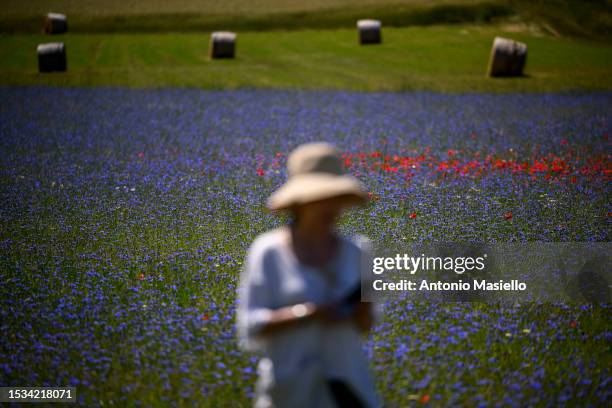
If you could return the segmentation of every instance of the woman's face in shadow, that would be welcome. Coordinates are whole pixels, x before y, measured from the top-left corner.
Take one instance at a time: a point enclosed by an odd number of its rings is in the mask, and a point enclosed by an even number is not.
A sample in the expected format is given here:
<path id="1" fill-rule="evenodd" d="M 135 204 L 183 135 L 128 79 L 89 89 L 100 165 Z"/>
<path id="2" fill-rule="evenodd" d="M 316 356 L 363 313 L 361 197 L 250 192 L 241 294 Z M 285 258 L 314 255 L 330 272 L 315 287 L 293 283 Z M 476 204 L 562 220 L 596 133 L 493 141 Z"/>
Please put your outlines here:
<path id="1" fill-rule="evenodd" d="M 322 200 L 300 205 L 295 208 L 295 211 L 300 223 L 306 224 L 311 228 L 322 229 L 330 229 L 337 220 L 343 210 L 347 205 L 347 197 L 335 197 L 328 199 Z"/>

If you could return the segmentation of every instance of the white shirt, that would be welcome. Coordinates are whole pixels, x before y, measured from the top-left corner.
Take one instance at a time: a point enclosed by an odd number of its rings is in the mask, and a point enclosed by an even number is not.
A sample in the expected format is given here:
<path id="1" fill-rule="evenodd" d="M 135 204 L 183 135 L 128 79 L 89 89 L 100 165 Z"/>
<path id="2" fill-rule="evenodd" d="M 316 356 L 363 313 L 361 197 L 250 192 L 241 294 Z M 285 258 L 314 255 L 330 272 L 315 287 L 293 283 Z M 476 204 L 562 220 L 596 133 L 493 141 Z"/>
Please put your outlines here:
<path id="1" fill-rule="evenodd" d="M 325 383 L 327 379 L 343 379 L 368 408 L 380 406 L 369 370 L 369 365 L 363 353 L 359 332 L 353 322 L 348 321 L 327 326 L 317 321 L 309 321 L 264 337 L 257 334 L 268 321 L 272 310 L 282 307 L 304 302 L 322 304 L 341 299 L 360 285 L 361 262 L 369 255 L 365 246 L 368 242 L 364 236 L 357 236 L 355 240 L 342 237 L 336 255 L 323 270 L 300 263 L 288 243 L 286 230 L 280 228 L 265 233 L 256 238 L 249 248 L 239 287 L 237 314 L 237 327 L 240 345 L 246 350 L 264 352 L 258 366 L 259 377 L 256 389 L 255 407 L 333 407 L 334 403 Z"/>

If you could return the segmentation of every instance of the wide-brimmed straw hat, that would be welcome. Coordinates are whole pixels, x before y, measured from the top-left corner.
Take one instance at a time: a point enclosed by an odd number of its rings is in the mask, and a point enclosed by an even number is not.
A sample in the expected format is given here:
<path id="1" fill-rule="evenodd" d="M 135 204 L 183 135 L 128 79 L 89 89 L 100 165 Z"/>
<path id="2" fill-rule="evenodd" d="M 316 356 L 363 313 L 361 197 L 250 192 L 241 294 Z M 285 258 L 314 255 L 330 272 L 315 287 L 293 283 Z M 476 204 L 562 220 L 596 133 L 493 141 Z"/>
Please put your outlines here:
<path id="1" fill-rule="evenodd" d="M 367 201 L 368 195 L 358 180 L 354 177 L 343 173 L 342 162 L 335 148 L 327 142 L 314 142 L 301 145 L 291 152 L 287 162 L 288 180 L 268 198 L 267 207 L 272 210 L 286 209 L 296 205 L 337 197 L 347 197 L 347 205 L 358 205 Z"/>

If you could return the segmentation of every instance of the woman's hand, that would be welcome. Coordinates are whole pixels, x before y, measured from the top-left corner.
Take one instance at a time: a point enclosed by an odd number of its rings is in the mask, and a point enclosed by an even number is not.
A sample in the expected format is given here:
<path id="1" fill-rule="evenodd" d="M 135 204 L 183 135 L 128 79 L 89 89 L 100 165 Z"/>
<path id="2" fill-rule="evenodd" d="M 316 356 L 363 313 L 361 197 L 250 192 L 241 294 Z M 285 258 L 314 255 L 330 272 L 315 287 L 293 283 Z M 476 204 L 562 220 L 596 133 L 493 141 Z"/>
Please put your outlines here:
<path id="1" fill-rule="evenodd" d="M 317 305 L 311 302 L 306 302 L 280 308 L 273 311 L 269 323 L 265 325 L 262 330 L 262 334 L 270 334 L 302 322 L 315 319 L 328 324 L 332 324 L 352 320 L 362 332 L 368 331 L 372 327 L 373 321 L 369 303 L 361 302 L 357 302 L 353 307 L 352 313 L 348 314 L 344 313 L 343 305 L 337 302 L 321 305 Z"/>
<path id="2" fill-rule="evenodd" d="M 329 303 L 327 304 L 319 305 L 315 307 L 315 310 L 312 317 L 326 323 L 330 323 L 339 320 L 337 316 L 338 316 L 339 308 L 340 307 L 339 303 Z"/>
<path id="3" fill-rule="evenodd" d="M 332 324 L 340 322 L 344 322 L 351 319 L 357 326 L 360 331 L 364 332 L 370 330 L 373 324 L 373 317 L 371 311 L 371 304 L 364 302 L 358 302 L 353 305 L 353 309 L 351 313 L 347 315 L 342 307 L 346 307 L 339 303 L 332 303 L 317 307 L 312 316 L 313 318 L 317 318 L 328 324 Z"/>
<path id="4" fill-rule="evenodd" d="M 261 329 L 261 334 L 266 335 L 271 334 L 309 319 L 316 318 L 321 312 L 315 304 L 311 302 L 305 302 L 273 310 L 270 316 L 270 321 Z"/>

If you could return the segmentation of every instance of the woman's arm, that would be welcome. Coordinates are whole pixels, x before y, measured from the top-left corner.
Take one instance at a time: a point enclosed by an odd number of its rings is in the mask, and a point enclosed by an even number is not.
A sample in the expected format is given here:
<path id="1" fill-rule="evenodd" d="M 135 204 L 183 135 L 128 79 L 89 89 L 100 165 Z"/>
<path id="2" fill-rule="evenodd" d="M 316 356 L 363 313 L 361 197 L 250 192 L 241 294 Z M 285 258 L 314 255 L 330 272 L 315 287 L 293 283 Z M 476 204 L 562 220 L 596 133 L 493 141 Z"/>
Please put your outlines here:
<path id="1" fill-rule="evenodd" d="M 275 333 L 286 328 L 294 326 L 303 322 L 315 320 L 332 321 L 334 313 L 338 305 L 320 305 L 318 306 L 311 302 L 305 302 L 272 310 L 269 316 L 268 323 L 262 326 L 259 332 L 262 335 L 267 335 Z"/>
<path id="2" fill-rule="evenodd" d="M 361 302 L 357 303 L 353 317 L 355 323 L 361 332 L 368 332 L 372 328 L 374 321 L 371 303 Z"/>
<path id="3" fill-rule="evenodd" d="M 291 327 L 299 323 L 313 319 L 316 314 L 317 310 L 316 306 L 313 303 L 307 302 L 305 303 L 301 303 L 272 310 L 269 315 L 268 322 L 261 327 L 259 334 L 263 335 L 267 335 L 275 333 L 286 328 Z"/>
<path id="4" fill-rule="evenodd" d="M 338 305 L 334 304 L 318 306 L 311 302 L 306 302 L 273 310 L 270 314 L 268 322 L 260 328 L 259 334 L 264 335 L 273 334 L 286 328 L 292 327 L 306 321 L 319 320 L 331 324 L 350 319 L 355 323 L 361 332 L 366 332 L 370 330 L 374 321 L 370 303 L 362 302 L 357 303 L 353 314 L 344 318 L 336 318 L 335 316 L 338 309 Z"/>

